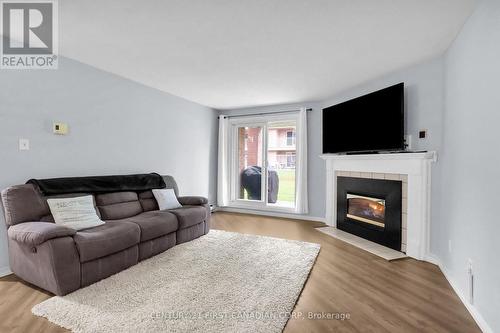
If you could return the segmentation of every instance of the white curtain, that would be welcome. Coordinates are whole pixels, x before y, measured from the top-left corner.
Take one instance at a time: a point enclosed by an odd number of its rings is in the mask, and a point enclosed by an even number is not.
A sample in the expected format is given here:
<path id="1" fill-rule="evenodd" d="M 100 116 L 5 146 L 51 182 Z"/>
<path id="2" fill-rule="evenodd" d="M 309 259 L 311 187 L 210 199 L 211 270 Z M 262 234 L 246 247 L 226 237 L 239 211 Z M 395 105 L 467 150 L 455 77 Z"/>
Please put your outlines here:
<path id="1" fill-rule="evenodd" d="M 217 205 L 220 207 L 224 207 L 228 205 L 229 201 L 229 176 L 228 171 L 229 159 L 228 155 L 229 151 L 228 143 L 229 137 L 229 122 L 227 116 L 223 115 L 219 115 L 219 129 L 218 152 L 218 175 L 217 198 Z"/>
<path id="2" fill-rule="evenodd" d="M 297 167 L 296 170 L 296 207 L 295 212 L 299 214 L 308 214 L 308 184 L 307 180 L 308 176 L 307 169 L 307 123 L 307 112 L 305 108 L 300 109 L 297 125 L 296 147 L 297 145 L 296 160 Z"/>

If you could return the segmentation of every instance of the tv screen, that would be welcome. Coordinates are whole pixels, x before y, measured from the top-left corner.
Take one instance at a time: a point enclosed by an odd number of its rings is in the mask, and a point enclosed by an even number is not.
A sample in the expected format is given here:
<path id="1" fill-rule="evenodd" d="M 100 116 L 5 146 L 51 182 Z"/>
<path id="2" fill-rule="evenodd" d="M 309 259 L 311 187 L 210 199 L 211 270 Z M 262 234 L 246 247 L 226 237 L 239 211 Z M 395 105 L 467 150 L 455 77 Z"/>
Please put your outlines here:
<path id="1" fill-rule="evenodd" d="M 387 151 L 404 150 L 404 83 L 395 85 L 346 102 L 323 109 L 323 153 L 335 153 Z"/>

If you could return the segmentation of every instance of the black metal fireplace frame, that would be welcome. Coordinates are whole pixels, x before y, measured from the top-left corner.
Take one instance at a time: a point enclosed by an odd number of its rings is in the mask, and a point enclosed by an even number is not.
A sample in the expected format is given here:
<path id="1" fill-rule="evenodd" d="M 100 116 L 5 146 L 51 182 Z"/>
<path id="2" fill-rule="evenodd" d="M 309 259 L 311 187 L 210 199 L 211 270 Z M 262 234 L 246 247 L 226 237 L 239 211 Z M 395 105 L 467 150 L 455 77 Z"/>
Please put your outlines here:
<path id="1" fill-rule="evenodd" d="M 346 177 L 337 177 L 337 228 L 396 250 L 401 251 L 402 209 L 402 182 L 400 181 Z M 352 219 L 347 217 L 347 193 L 384 199 L 386 207 L 385 212 L 385 226 L 384 228 Z"/>

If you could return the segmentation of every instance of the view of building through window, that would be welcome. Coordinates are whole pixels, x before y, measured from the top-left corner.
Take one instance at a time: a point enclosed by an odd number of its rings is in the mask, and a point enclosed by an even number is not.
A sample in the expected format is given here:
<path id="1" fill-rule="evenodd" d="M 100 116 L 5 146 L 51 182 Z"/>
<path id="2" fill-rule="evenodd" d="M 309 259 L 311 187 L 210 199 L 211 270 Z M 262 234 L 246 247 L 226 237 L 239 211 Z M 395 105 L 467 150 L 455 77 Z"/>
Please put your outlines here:
<path id="1" fill-rule="evenodd" d="M 296 142 L 295 138 L 296 134 L 296 121 L 285 121 L 281 122 L 268 123 L 268 144 L 267 159 L 269 171 L 276 171 L 279 181 L 279 187 L 276 205 L 288 207 L 295 207 L 295 182 Z"/>

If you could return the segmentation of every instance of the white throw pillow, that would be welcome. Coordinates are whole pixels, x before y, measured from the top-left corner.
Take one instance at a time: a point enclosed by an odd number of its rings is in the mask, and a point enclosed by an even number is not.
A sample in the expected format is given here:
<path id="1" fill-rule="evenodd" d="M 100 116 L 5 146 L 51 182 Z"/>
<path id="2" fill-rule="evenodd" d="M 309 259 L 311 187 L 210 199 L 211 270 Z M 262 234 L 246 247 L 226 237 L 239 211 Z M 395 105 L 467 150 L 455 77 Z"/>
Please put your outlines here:
<path id="1" fill-rule="evenodd" d="M 92 195 L 87 196 L 69 198 L 59 198 L 47 199 L 50 210 L 56 224 L 65 226 L 76 230 L 80 230 L 98 226 L 105 223 L 98 217 Z"/>
<path id="2" fill-rule="evenodd" d="M 178 202 L 177 198 L 173 189 L 153 189 L 152 191 L 155 198 L 158 204 L 160 210 L 161 210 L 173 209 L 178 208 L 183 206 Z"/>

